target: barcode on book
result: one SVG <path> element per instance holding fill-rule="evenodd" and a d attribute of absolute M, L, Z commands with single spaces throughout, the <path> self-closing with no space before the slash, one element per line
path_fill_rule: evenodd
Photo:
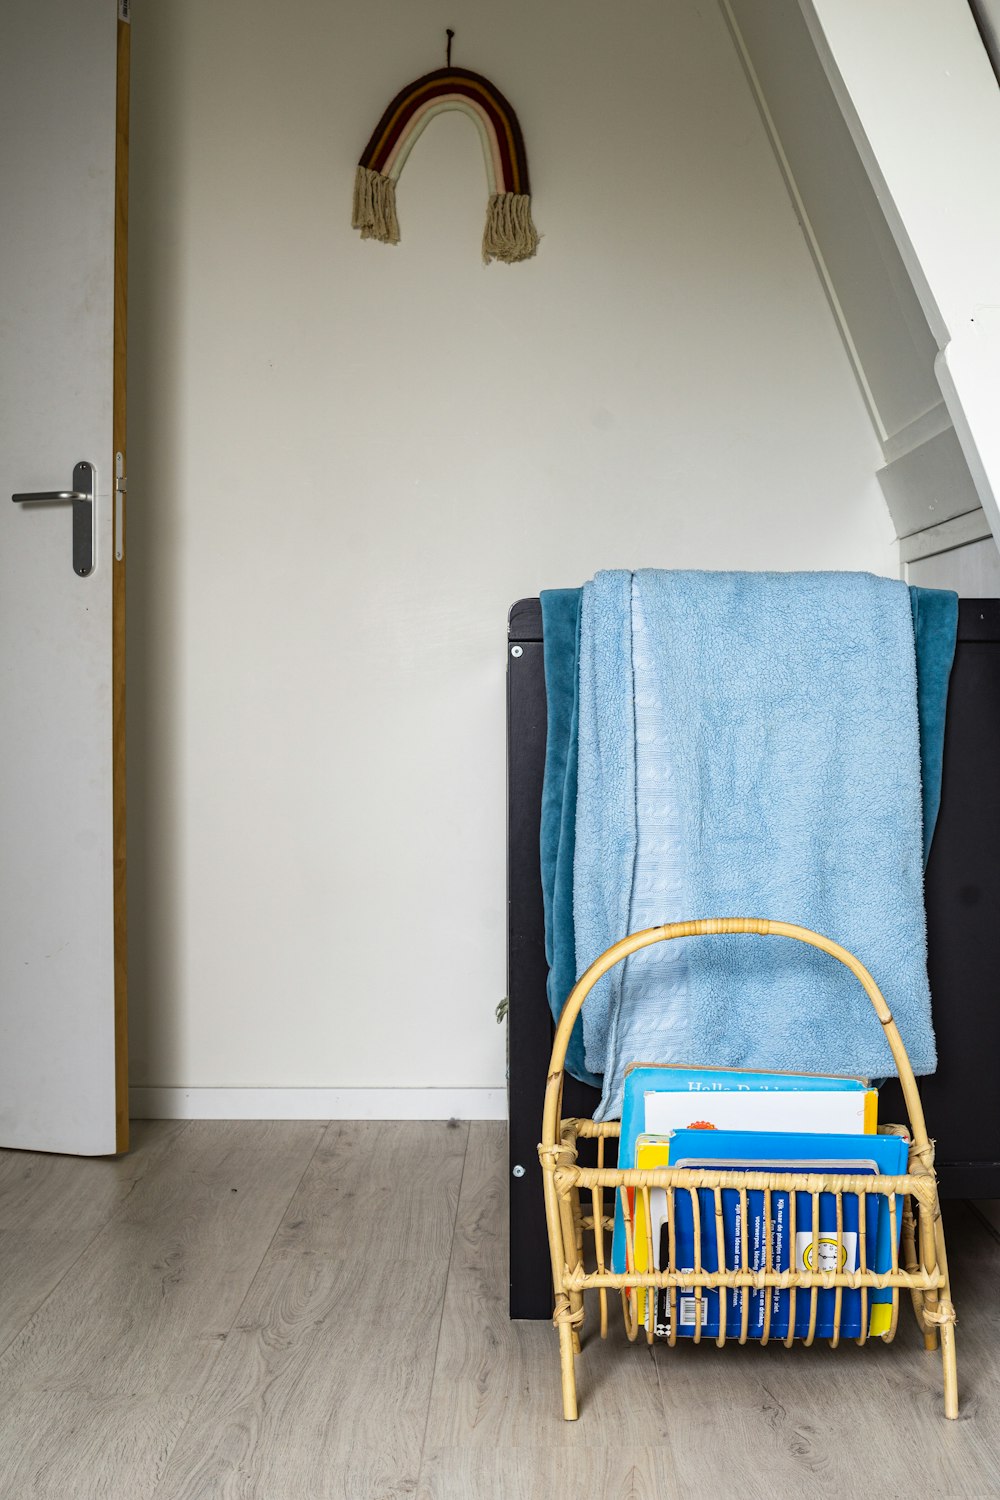
<path fill-rule="evenodd" d="M 697 1299 L 693 1296 L 684 1296 L 679 1299 L 679 1321 L 683 1324 L 695 1324 L 697 1320 L 697 1313 L 696 1309 Z"/>

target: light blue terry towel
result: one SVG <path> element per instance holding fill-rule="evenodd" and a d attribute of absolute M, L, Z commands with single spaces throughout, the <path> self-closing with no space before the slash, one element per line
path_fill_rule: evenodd
<path fill-rule="evenodd" d="M 925 948 L 920 769 L 913 628 L 906 585 L 864 574 L 743 574 L 646 570 L 600 574 L 584 590 L 581 625 L 579 774 L 574 892 L 578 968 L 582 968 L 624 932 L 666 921 L 705 916 L 765 916 L 806 925 L 839 941 L 869 966 L 887 997 L 918 1075 L 936 1066 Z M 605 1074 L 599 1120 L 619 1113 L 624 1069 L 634 1061 L 679 1062 L 882 1076 L 896 1071 L 871 1005 L 849 972 L 827 956 L 785 939 L 735 936 L 692 939 L 655 946 L 621 965 L 592 994 L 583 1010 L 587 1068 Z"/>
<path fill-rule="evenodd" d="M 573 908 L 578 976 L 593 959 L 630 930 L 629 920 L 636 837 L 634 699 L 632 657 L 632 573 L 621 570 L 604 570 L 582 588 L 578 701 L 577 817 L 573 875 Z M 596 984 L 583 1009 L 585 1063 L 592 1076 L 604 1073 L 612 1016 L 618 1009 L 623 975 L 620 966 Z"/>

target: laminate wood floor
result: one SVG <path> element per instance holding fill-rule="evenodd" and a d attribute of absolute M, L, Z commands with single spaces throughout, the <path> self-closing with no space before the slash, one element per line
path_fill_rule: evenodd
<path fill-rule="evenodd" d="M 575 1425 L 561 1420 L 556 1336 L 549 1324 L 509 1323 L 506 1312 L 506 1127 L 493 1123 L 139 1122 L 131 1155 L 104 1162 L 0 1152 L 0 1500 L 238 1500 L 789 1500 L 1000 1496 L 1000 1235 L 970 1204 L 945 1205 L 959 1331 L 960 1421 L 942 1416 L 939 1357 L 925 1353 L 906 1307 L 896 1345 L 840 1349 L 631 1347 L 616 1323 L 606 1344 L 590 1331 L 578 1367 L 582 1415 Z"/>

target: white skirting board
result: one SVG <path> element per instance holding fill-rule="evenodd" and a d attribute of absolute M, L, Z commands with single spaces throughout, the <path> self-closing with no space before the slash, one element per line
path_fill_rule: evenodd
<path fill-rule="evenodd" d="M 498 1088 L 198 1088 L 136 1086 L 130 1089 L 130 1115 L 137 1119 L 160 1119 L 437 1120 L 499 1120 L 507 1118 L 506 1090 Z"/>

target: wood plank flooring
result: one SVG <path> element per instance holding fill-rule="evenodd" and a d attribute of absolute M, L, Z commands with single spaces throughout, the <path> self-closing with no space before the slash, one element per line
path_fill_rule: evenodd
<path fill-rule="evenodd" d="M 507 1320 L 505 1126 L 491 1123 L 154 1122 L 137 1127 L 134 1152 L 115 1162 L 0 1153 L 0 1500 L 209 1500 L 653 1500 L 943 1497 L 970 1500 L 1000 1495 L 1000 1234 L 973 1205 L 945 1205 L 959 1330 L 960 1421 L 941 1416 L 940 1358 L 925 1353 L 905 1307 L 896 1344 L 865 1349 L 630 1347 L 615 1319 L 606 1344 L 589 1327 L 578 1368 L 581 1420 L 567 1425 L 560 1416 L 557 1342 L 551 1326 Z"/>
<path fill-rule="evenodd" d="M 0 1152 L 0 1286 L 0 1355 L 69 1268 L 85 1250 L 152 1165 L 184 1127 L 179 1123 L 135 1122 L 133 1153 L 111 1162 L 15 1151 Z"/>

